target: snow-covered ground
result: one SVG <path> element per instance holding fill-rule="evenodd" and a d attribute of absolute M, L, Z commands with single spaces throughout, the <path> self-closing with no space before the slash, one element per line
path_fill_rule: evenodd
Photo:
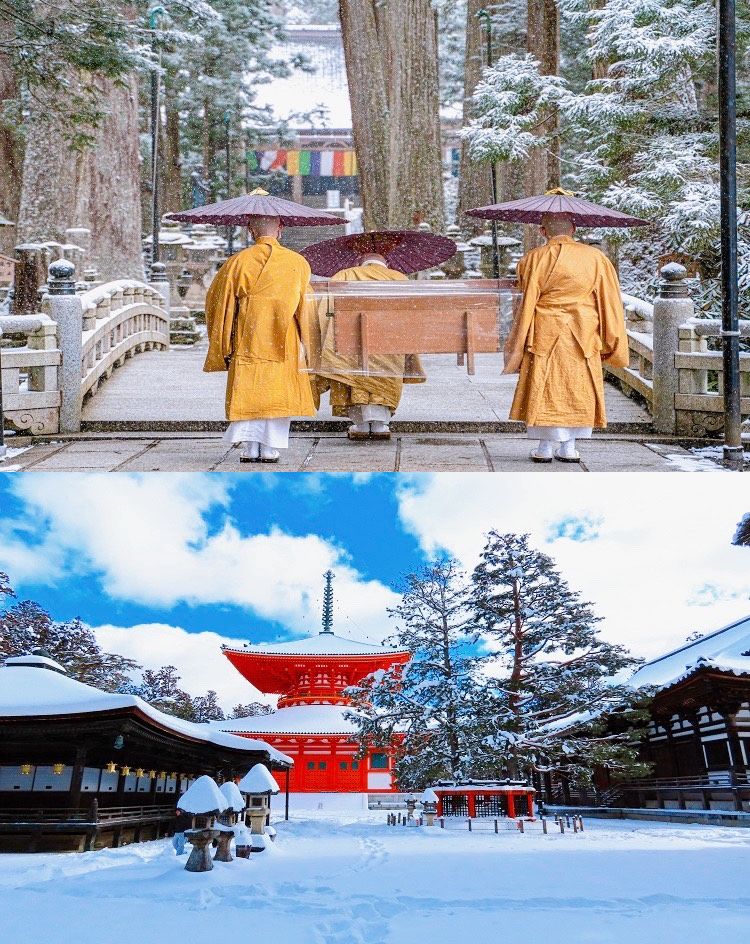
<path fill-rule="evenodd" d="M 217 864 L 211 873 L 187 874 L 168 840 L 86 854 L 0 855 L 0 909 L 4 940 L 70 944 L 117 944 L 137 940 L 139 944 L 167 944 L 205 940 L 272 940 L 276 944 L 392 944 L 516 941 L 595 944 L 726 944 L 750 940 L 750 890 L 747 885 L 750 830 L 589 820 L 584 834 L 485 832 L 385 826 L 384 815 L 304 814 L 289 823 L 277 822 L 278 839 L 267 851 L 251 859 Z"/>

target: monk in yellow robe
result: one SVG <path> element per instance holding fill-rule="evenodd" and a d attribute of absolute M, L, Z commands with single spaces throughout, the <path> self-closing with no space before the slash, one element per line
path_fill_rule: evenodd
<path fill-rule="evenodd" d="M 417 355 L 370 355 L 368 361 L 368 375 L 355 374 L 357 367 L 352 358 L 335 354 L 332 319 L 323 316 L 321 365 L 318 371 L 320 393 L 330 388 L 330 399 L 333 416 L 349 417 L 352 423 L 348 431 L 349 438 L 355 440 L 378 439 L 390 439 L 390 420 L 400 401 L 403 384 L 425 382 L 425 375 Z M 382 255 L 373 253 L 363 256 L 360 265 L 339 271 L 329 281 L 408 281 L 402 272 L 388 268 L 387 261 Z"/>
<path fill-rule="evenodd" d="M 590 438 L 593 427 L 606 427 L 602 361 L 621 368 L 629 363 L 628 345 L 619 282 L 613 265 L 599 249 L 574 241 L 575 226 L 567 214 L 551 214 L 543 218 L 541 229 L 548 243 L 527 253 L 518 263 L 518 277 L 523 296 L 506 343 L 504 373 L 520 373 L 509 418 L 526 422 L 529 437 L 540 441 L 529 457 L 536 462 L 551 462 L 553 457 L 565 462 L 580 462 L 575 439 Z"/>
<path fill-rule="evenodd" d="M 314 323 L 306 317 L 305 296 L 309 289 L 311 268 L 303 256 L 280 245 L 281 222 L 278 217 L 253 217 L 248 225 L 255 243 L 228 259 L 214 278 L 206 296 L 206 316 L 209 344 L 204 371 L 228 371 L 226 394 L 226 416 L 229 422 L 224 441 L 243 443 L 239 461 L 258 462 L 278 462 L 280 449 L 287 448 L 291 417 L 314 415 L 317 408 L 308 374 L 302 371 L 301 343 L 309 352 L 315 341 L 309 332 Z"/>

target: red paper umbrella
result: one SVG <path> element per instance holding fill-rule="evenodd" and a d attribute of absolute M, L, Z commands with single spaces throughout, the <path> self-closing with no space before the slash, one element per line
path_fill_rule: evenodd
<path fill-rule="evenodd" d="M 452 257 L 457 250 L 456 243 L 449 238 L 428 233 L 410 230 L 398 231 L 394 230 L 361 233 L 325 240 L 307 247 L 302 253 L 308 261 L 314 274 L 323 277 L 330 277 L 340 270 L 358 266 L 367 254 L 376 254 L 383 256 L 390 268 L 408 274 L 432 268 Z"/>
<path fill-rule="evenodd" d="M 648 221 L 629 216 L 620 212 L 576 197 L 570 192 L 558 188 L 547 192 L 543 195 L 477 208 L 467 211 L 468 215 L 490 220 L 529 223 L 540 223 L 545 214 L 567 214 L 577 226 L 590 227 L 629 227 L 651 225 Z"/>
<path fill-rule="evenodd" d="M 319 210 L 268 194 L 265 190 L 257 189 L 248 194 L 189 210 L 167 214 L 167 218 L 181 222 L 194 223 L 208 223 L 220 226 L 247 225 L 251 217 L 262 216 L 279 217 L 285 226 L 341 225 L 347 221 Z"/>

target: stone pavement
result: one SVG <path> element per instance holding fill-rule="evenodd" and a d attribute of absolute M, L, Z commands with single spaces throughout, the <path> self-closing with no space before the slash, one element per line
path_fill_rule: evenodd
<path fill-rule="evenodd" d="M 628 438 L 602 435 L 580 445 L 582 464 L 535 464 L 528 460 L 529 441 L 517 434 L 407 433 L 395 435 L 390 442 L 350 443 L 343 434 L 303 432 L 292 436 L 289 449 L 278 464 L 240 464 L 238 449 L 224 444 L 219 434 L 86 434 L 43 441 L 12 437 L 8 459 L 0 463 L 0 471 L 59 472 L 150 471 L 173 472 L 202 472 L 209 471 L 250 473 L 267 472 L 517 472 L 543 474 L 573 474 L 608 471 L 676 471 L 700 467 L 684 447 L 652 438 Z"/>
<path fill-rule="evenodd" d="M 167 352 L 151 351 L 133 357 L 117 370 L 83 406 L 84 430 L 93 431 L 176 429 L 223 429 L 226 374 L 201 372 L 207 344 L 204 340 L 194 347 L 174 347 Z M 428 378 L 427 384 L 405 384 L 402 400 L 395 418 L 401 428 L 413 424 L 479 423 L 495 427 L 508 422 L 508 415 L 517 377 L 502 375 L 502 355 L 477 355 L 476 375 L 469 377 L 465 368 L 457 366 L 455 355 L 431 355 L 423 359 Z M 643 408 L 611 385 L 606 384 L 606 400 L 610 431 L 648 432 L 650 418 Z M 332 420 L 326 396 L 316 419 L 318 423 Z"/>

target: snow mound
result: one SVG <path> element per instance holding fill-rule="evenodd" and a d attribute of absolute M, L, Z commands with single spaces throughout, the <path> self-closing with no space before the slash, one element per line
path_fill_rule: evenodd
<path fill-rule="evenodd" d="M 203 815 L 220 813 L 227 809 L 228 803 L 215 781 L 209 775 L 201 775 L 180 798 L 177 805 L 180 810 L 195 815 Z"/>
<path fill-rule="evenodd" d="M 257 764 L 240 780 L 239 789 L 244 793 L 253 794 L 270 792 L 274 794 L 279 793 L 279 788 L 276 782 L 265 765 L 261 764 Z"/>

